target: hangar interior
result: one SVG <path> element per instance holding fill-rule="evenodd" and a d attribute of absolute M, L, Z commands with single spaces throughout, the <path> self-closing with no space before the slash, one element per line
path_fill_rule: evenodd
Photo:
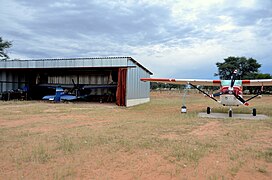
<path fill-rule="evenodd" d="M 116 102 L 117 105 L 124 106 L 131 106 L 150 101 L 149 100 L 149 83 L 140 82 L 140 78 L 150 77 L 152 73 L 131 57 L 108 57 L 106 58 L 84 58 L 62 59 L 23 60 L 9 60 L 0 62 L 0 83 L 1 97 L 3 100 L 12 99 L 16 99 L 17 97 L 15 92 L 21 93 L 22 97 L 31 100 L 40 100 L 44 96 L 56 93 L 56 87 L 62 87 L 66 93 L 73 94 L 79 97 L 84 96 L 84 101 L 111 102 Z M 22 95 L 26 90 L 28 94 Z M 14 92 L 12 97 L 10 96 L 11 92 Z"/>

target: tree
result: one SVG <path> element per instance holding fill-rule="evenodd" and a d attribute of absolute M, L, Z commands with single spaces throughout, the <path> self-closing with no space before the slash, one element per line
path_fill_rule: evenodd
<path fill-rule="evenodd" d="M 10 57 L 6 54 L 5 49 L 10 48 L 12 45 L 12 43 L 8 41 L 4 41 L 1 36 L 0 38 L 0 59 L 5 60 L 9 58 Z"/>
<path fill-rule="evenodd" d="M 269 74 L 257 73 L 255 77 L 255 79 L 272 79 L 272 76 Z"/>
<path fill-rule="evenodd" d="M 216 64 L 218 68 L 218 73 L 215 74 L 215 76 L 219 76 L 221 80 L 222 79 L 231 79 L 231 76 L 234 70 L 237 69 L 238 71 L 238 77 L 241 79 L 254 79 L 258 73 L 258 69 L 262 66 L 256 60 L 252 58 L 240 57 L 229 57 L 225 59 L 223 63 L 217 62 Z"/>

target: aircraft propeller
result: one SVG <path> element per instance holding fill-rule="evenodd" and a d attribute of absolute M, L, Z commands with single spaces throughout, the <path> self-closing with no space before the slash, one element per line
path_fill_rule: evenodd
<path fill-rule="evenodd" d="M 245 100 L 240 96 L 235 93 L 233 95 L 243 104 L 247 106 L 249 105 L 246 100 Z"/>
<path fill-rule="evenodd" d="M 233 75 L 232 73 L 231 84 L 229 88 L 230 91 L 233 91 L 233 87 L 235 83 L 236 78 L 237 70 L 234 70 Z"/>
<path fill-rule="evenodd" d="M 73 87 L 70 91 L 71 92 L 76 91 L 76 96 L 80 95 L 78 94 L 80 90 L 84 89 L 82 88 L 84 87 L 80 85 L 75 83 L 73 78 L 72 81 L 72 82 L 74 86 Z"/>
<path fill-rule="evenodd" d="M 233 89 L 235 82 L 236 78 L 237 70 L 234 70 L 231 80 L 231 84 L 229 88 L 229 94 L 233 94 L 236 98 L 237 99 L 243 104 L 247 106 L 249 105 L 246 100 L 245 100 L 240 96 L 239 96 L 237 92 L 236 94 L 233 90 Z"/>

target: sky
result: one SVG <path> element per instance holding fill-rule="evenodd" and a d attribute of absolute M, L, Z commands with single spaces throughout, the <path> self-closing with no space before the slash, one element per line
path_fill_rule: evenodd
<path fill-rule="evenodd" d="M 223 62 L 228 56 L 243 56 L 256 59 L 261 65 L 261 73 L 272 73 L 272 0 L 118 0 L 114 1 L 109 0 L 0 0 L 0 36 L 5 40 L 12 41 L 13 46 L 7 52 L 11 59 L 63 58 L 90 57 L 130 56 L 154 73 L 153 77 L 217 79 L 214 75 L 217 71 L 216 62 Z"/>

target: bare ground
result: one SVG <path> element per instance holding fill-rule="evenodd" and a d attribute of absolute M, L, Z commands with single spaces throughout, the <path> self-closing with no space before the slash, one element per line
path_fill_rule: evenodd
<path fill-rule="evenodd" d="M 113 104 L 79 103 L 58 104 L 41 102 L 0 102 L 0 179 L 272 179 L 272 119 L 260 121 L 234 120 L 222 120 L 198 118 L 197 113 L 204 110 L 206 106 L 213 106 L 218 112 L 226 111 L 198 94 L 189 94 L 187 114 L 180 114 L 181 100 L 181 93 L 156 92 L 151 95 L 151 103 L 130 108 L 117 107 Z M 267 96 L 253 102 L 258 111 L 271 117 L 272 107 L 272 96 Z M 247 109 L 234 109 L 234 112 L 248 113 Z"/>

